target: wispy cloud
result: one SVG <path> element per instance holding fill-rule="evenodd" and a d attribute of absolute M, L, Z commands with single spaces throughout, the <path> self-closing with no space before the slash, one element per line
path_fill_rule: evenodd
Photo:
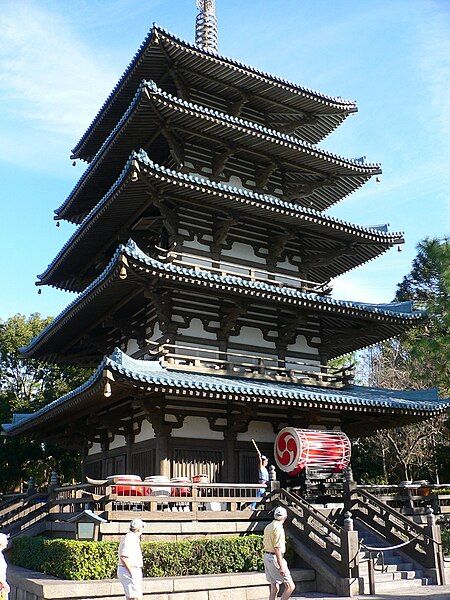
<path fill-rule="evenodd" d="M 2 3 L 0 18 L 0 104 L 3 116 L 0 134 L 3 140 L 2 156 L 5 157 L 6 149 L 11 156 L 11 146 L 18 152 L 39 137 L 42 141 L 58 146 L 62 140 L 68 145 L 82 134 L 114 83 L 116 76 L 113 69 L 102 62 L 96 53 L 62 15 L 31 2 L 12 2 L 8 1 Z"/>

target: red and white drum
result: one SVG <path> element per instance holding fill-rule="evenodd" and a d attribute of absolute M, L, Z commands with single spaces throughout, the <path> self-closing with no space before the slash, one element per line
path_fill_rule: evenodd
<path fill-rule="evenodd" d="M 332 473 L 341 472 L 349 465 L 351 456 L 351 444 L 347 436 L 342 431 L 322 431 L 287 427 L 280 431 L 276 438 L 274 451 L 276 463 L 281 470 L 295 476 L 306 468 Z"/>

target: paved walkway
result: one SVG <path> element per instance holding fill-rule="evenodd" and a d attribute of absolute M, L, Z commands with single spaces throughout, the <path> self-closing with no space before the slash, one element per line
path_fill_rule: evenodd
<path fill-rule="evenodd" d="M 450 600 L 450 585 L 445 586 L 430 586 L 414 587 L 407 590 L 403 590 L 387 593 L 378 594 L 373 596 L 365 595 L 358 596 L 358 600 L 393 600 L 397 598 L 400 598 L 404 600 L 423 600 L 424 598 L 428 598 L 432 600 Z M 325 596 L 319 593 L 308 593 L 301 595 L 295 595 L 291 598 L 300 600 L 301 599 L 330 600 L 337 600 L 337 596 Z"/>

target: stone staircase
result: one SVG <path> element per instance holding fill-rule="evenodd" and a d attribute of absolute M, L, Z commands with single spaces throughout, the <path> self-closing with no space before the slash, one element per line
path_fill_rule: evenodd
<path fill-rule="evenodd" d="M 377 557 L 377 552 L 372 552 L 375 562 L 375 593 L 393 592 L 409 588 L 432 584 L 434 582 L 427 577 L 422 567 L 414 563 L 403 553 L 399 550 L 394 550 L 391 549 L 380 552 Z M 364 546 L 372 548 L 387 548 L 391 545 L 383 538 L 364 526 L 360 523 L 356 523 L 356 528 L 363 545 L 359 556 L 360 560 L 360 575 L 364 580 L 364 593 L 369 595 L 369 584 L 368 561 L 370 552 Z"/>

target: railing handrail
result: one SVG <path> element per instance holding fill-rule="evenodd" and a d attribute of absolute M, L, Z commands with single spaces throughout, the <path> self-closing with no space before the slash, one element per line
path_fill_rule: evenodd
<path fill-rule="evenodd" d="M 199 353 L 207 353 L 219 355 L 217 359 L 209 359 L 212 360 L 220 360 L 220 354 L 227 358 L 230 357 L 250 359 L 254 359 L 262 362 L 263 364 L 267 362 L 278 363 L 282 360 L 273 356 L 248 354 L 231 351 L 222 351 L 214 349 L 202 348 L 181 344 L 173 344 L 153 342 L 150 340 L 146 340 L 147 344 L 156 346 L 156 350 L 151 353 L 157 355 L 164 353 L 164 349 L 168 348 L 188 350 L 193 350 Z M 315 372 L 319 375 L 336 375 L 341 373 L 352 372 L 354 368 L 354 364 L 337 368 L 329 365 L 317 364 L 312 364 L 294 359 L 290 359 L 282 361 L 290 364 L 319 369 L 323 369 L 331 373 L 327 373 Z M 285 371 L 296 370 L 289 367 L 283 367 L 276 366 L 268 368 L 279 369 Z M 184 357 L 182 355 L 177 355 L 173 353 L 168 353 L 174 356 Z M 194 359 L 200 357 L 190 356 L 185 357 Z M 250 363 L 246 366 L 259 366 Z M 226 360 L 222 362 L 230 362 Z"/>
<path fill-rule="evenodd" d="M 439 489 L 450 488 L 450 484 L 434 484 L 430 483 L 416 484 L 411 483 L 402 485 L 396 484 L 358 484 L 357 487 L 359 489 L 389 489 L 394 488 L 400 490 L 409 489 L 430 488 L 435 489 Z"/>
<path fill-rule="evenodd" d="M 386 512 L 390 515 L 394 517 L 404 525 L 406 530 L 413 530 L 421 535 L 425 539 L 432 541 L 432 540 L 426 533 L 422 527 L 406 517 L 399 512 L 394 509 L 387 504 L 382 502 L 375 496 L 363 489 L 357 488 L 350 492 L 352 496 L 359 494 Z"/>
<path fill-rule="evenodd" d="M 312 516 L 324 526 L 337 536 L 340 537 L 343 531 L 343 529 L 331 521 L 324 515 L 318 511 L 309 503 L 298 495 L 283 489 L 278 490 L 279 494 L 287 497 L 291 501 L 297 504 L 304 510 Z"/>
<path fill-rule="evenodd" d="M 292 285 L 292 287 L 307 287 L 318 292 L 323 292 L 330 287 L 330 280 L 322 282 L 305 279 L 286 273 L 275 273 L 258 266 L 244 265 L 240 265 L 230 261 L 220 259 L 216 260 L 209 256 L 203 256 L 199 254 L 192 254 L 189 252 L 180 252 L 176 250 L 165 250 L 161 248 L 155 248 L 162 253 L 159 257 L 164 260 L 175 258 L 173 261 L 184 265 L 209 271 L 221 272 L 226 271 L 228 274 L 251 279 L 258 279 L 265 282 L 269 281 L 274 284 L 283 285 L 283 282 L 280 282 L 275 279 L 270 280 L 270 277 L 287 279 L 298 285 Z M 206 265 L 181 261 L 184 258 L 193 259 L 199 261 L 217 263 L 221 266 Z M 262 274 L 266 277 L 256 277 L 258 273 Z M 244 271 L 248 271 L 248 274 L 237 271 L 237 269 Z"/>

